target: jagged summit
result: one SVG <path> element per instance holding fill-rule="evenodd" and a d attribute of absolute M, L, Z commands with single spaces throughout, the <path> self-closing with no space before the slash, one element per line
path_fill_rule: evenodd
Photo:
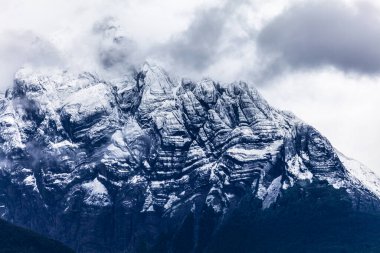
<path fill-rule="evenodd" d="M 336 151 L 320 133 L 291 114 L 271 107 L 252 86 L 242 81 L 224 85 L 207 78 L 198 82 L 170 77 L 161 67 L 146 63 L 138 73 L 116 80 L 101 80 L 88 72 L 78 75 L 60 71 L 48 74 L 27 69 L 17 72 L 13 86 L 0 101 L 0 186 L 0 215 L 9 221 L 25 226 L 63 241 L 80 252 L 106 252 L 114 246 L 113 252 L 137 251 L 141 235 L 154 238 L 165 232 L 178 231 L 189 214 L 200 220 L 205 210 L 209 210 L 219 225 L 247 194 L 260 202 L 259 209 L 266 209 L 276 205 L 276 201 L 290 189 L 315 184 L 343 191 L 356 209 L 377 209 L 379 205 L 380 181 L 363 166 L 359 166 Z"/>

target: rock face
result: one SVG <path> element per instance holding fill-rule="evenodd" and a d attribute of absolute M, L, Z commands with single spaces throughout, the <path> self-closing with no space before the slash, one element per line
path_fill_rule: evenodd
<path fill-rule="evenodd" d="M 13 86 L 0 101 L 0 214 L 4 219 L 58 239 L 79 252 L 141 252 L 161 247 L 162 252 L 202 252 L 208 247 L 207 240 L 247 195 L 259 202 L 257 209 L 270 209 L 289 189 L 317 184 L 344 192 L 354 209 L 373 211 L 379 210 L 380 180 L 365 167 L 341 155 L 320 133 L 291 114 L 271 107 L 254 88 L 243 82 L 220 84 L 208 79 L 197 82 L 172 78 L 159 67 L 145 64 L 139 72 L 119 80 L 104 81 L 86 72 L 78 76 L 65 72 L 55 72 L 48 75 L 26 69 L 20 70 L 17 74 Z M 177 247 L 190 216 L 193 222 L 191 243 L 182 251 Z M 171 235 L 164 245 L 159 245 L 166 235 Z"/>

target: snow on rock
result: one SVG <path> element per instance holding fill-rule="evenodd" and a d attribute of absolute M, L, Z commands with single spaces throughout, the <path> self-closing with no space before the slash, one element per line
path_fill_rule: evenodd
<path fill-rule="evenodd" d="M 304 164 L 302 159 L 297 155 L 293 155 L 290 160 L 287 161 L 287 170 L 295 177 L 301 180 L 312 180 L 313 175 L 307 168 Z"/>
<path fill-rule="evenodd" d="M 258 188 L 256 194 L 257 198 L 260 198 L 258 199 L 264 200 L 265 197 L 267 193 L 267 189 L 263 186 L 261 182 L 258 182 Z"/>
<path fill-rule="evenodd" d="M 83 189 L 87 192 L 86 193 L 84 201 L 87 205 L 92 206 L 108 206 L 112 204 L 108 192 L 106 188 L 98 179 L 99 178 L 95 178 L 94 180 L 82 184 Z"/>
<path fill-rule="evenodd" d="M 145 180 L 144 179 L 143 177 L 139 175 L 136 175 L 129 179 L 128 182 L 129 183 L 134 185 Z"/>
<path fill-rule="evenodd" d="M 379 198 L 380 198 L 380 178 L 373 172 L 366 167 L 366 166 L 359 162 L 353 159 L 351 159 L 345 156 L 339 152 L 337 152 L 339 158 L 342 162 L 348 172 L 353 178 L 358 180 L 362 185 L 368 189 Z"/>
<path fill-rule="evenodd" d="M 225 154 L 234 158 L 239 161 L 245 162 L 249 161 L 263 159 L 267 159 L 269 155 L 270 156 L 276 154 L 279 150 L 280 147 L 283 142 L 281 141 L 275 141 L 270 145 L 266 146 L 262 149 L 254 148 L 250 148 L 245 145 L 237 145 L 228 149 Z"/>
<path fill-rule="evenodd" d="M 153 203 L 154 205 L 153 196 L 150 188 L 148 188 L 146 192 L 147 194 L 146 198 L 145 199 L 143 207 L 141 211 L 142 212 L 153 212 L 154 210 L 154 208 Z"/>
<path fill-rule="evenodd" d="M 2 148 L 6 153 L 10 152 L 13 150 L 18 148 L 22 149 L 26 146 L 25 145 L 22 140 L 22 136 L 19 130 L 19 128 L 13 114 L 10 113 L 6 114 L 0 115 L 0 137 L 3 141 L 0 143 L 3 147 Z"/>
<path fill-rule="evenodd" d="M 111 165 L 117 163 L 121 166 L 122 162 L 130 158 L 131 154 L 127 147 L 127 145 L 125 141 L 124 142 L 123 134 L 121 130 L 117 130 L 111 137 L 111 144 L 107 147 L 103 157 L 102 162 L 107 165 Z"/>
<path fill-rule="evenodd" d="M 71 148 L 77 148 L 78 146 L 78 145 L 71 142 L 67 140 L 62 140 L 64 141 L 53 143 L 51 143 L 52 148 L 57 149 L 68 147 Z"/>
<path fill-rule="evenodd" d="M 30 186 L 34 188 L 32 189 L 37 192 L 38 192 L 38 190 L 36 182 L 36 177 L 35 179 L 34 175 L 30 175 L 26 177 L 23 181 L 23 182 L 26 186 Z"/>
<path fill-rule="evenodd" d="M 164 206 L 165 209 L 168 209 L 172 207 L 173 203 L 174 203 L 179 200 L 181 199 L 179 198 L 173 193 L 170 195 L 169 194 L 169 198 L 167 202 Z"/>
<path fill-rule="evenodd" d="M 113 96 L 109 86 L 103 83 L 100 83 L 95 85 L 78 91 L 69 96 L 63 103 L 63 109 L 64 113 L 70 116 L 70 122 L 78 122 L 83 119 L 99 113 L 111 113 L 112 109 L 112 99 L 109 98 Z"/>

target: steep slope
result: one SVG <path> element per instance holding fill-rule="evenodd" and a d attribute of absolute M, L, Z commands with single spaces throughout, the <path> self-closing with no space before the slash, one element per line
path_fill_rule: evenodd
<path fill-rule="evenodd" d="M 5 221 L 0 219 L 0 253 L 59 253 L 70 253 L 74 252 L 60 243 L 44 237 L 40 235 L 25 229 L 12 225 Z"/>
<path fill-rule="evenodd" d="M 88 73 L 77 75 L 59 71 L 47 74 L 27 69 L 20 70 L 16 76 L 13 88 L 8 90 L 0 103 L 0 213 L 5 219 L 58 239 L 80 252 L 141 252 L 149 250 L 167 252 L 200 252 L 206 250 L 213 239 L 229 221 L 235 210 L 241 210 L 245 199 L 253 198 L 255 204 L 250 212 L 257 213 L 273 208 L 290 190 L 305 191 L 308 187 L 340 192 L 339 198 L 356 211 L 375 213 L 379 211 L 379 185 L 376 177 L 362 178 L 363 173 L 370 175 L 362 166 L 350 166 L 320 133 L 291 114 L 271 107 L 254 88 L 243 82 L 220 84 L 208 79 L 199 82 L 171 77 L 159 67 L 145 64 L 140 71 L 117 80 L 104 81 Z"/>

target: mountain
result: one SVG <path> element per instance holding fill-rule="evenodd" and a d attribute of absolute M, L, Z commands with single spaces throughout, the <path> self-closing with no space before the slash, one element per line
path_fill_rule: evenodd
<path fill-rule="evenodd" d="M 90 73 L 76 74 L 58 70 L 47 72 L 25 68 L 16 73 L 13 87 L 7 90 L 0 102 L 0 213 L 4 219 L 59 240 L 79 252 L 257 252 L 378 252 L 380 248 L 380 179 L 363 165 L 342 155 L 319 132 L 290 113 L 271 107 L 252 86 L 243 82 L 223 84 L 207 79 L 196 82 L 171 76 L 159 67 L 146 63 L 140 70 L 112 80 L 103 80 Z"/>
<path fill-rule="evenodd" d="M 30 231 L 13 225 L 0 219 L 0 253 L 53 253 L 70 253 L 74 252 L 60 243 L 50 239 L 48 239 L 40 235 Z"/>

